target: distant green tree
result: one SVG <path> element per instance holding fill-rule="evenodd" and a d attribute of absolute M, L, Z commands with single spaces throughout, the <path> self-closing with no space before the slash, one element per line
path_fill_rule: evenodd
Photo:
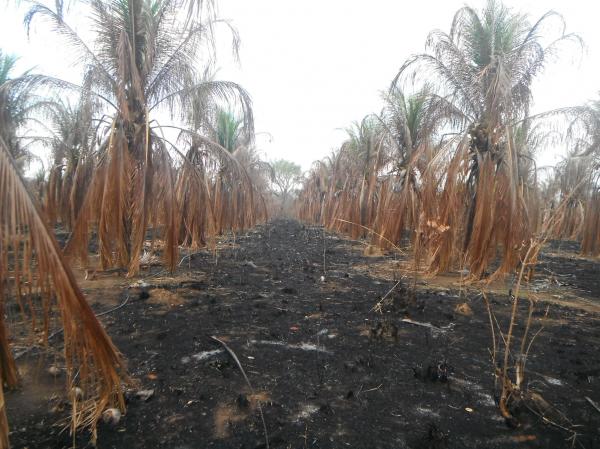
<path fill-rule="evenodd" d="M 302 173 L 301 168 L 299 165 L 287 160 L 280 159 L 271 163 L 273 171 L 272 176 L 273 191 L 276 196 L 280 198 L 281 204 L 281 209 L 283 210 L 287 204 L 294 187 L 299 183 L 299 180 Z"/>

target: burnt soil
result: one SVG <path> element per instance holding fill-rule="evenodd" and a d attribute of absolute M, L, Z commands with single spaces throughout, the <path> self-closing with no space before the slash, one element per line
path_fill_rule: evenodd
<path fill-rule="evenodd" d="M 530 335 L 540 331 L 530 349 L 521 400 L 511 401 L 515 420 L 508 424 L 498 410 L 491 355 L 492 341 L 487 309 L 476 288 L 460 289 L 452 279 L 444 284 L 433 279 L 405 277 L 394 254 L 365 254 L 363 244 L 290 220 L 279 220 L 220 242 L 218 254 L 203 250 L 184 260 L 178 272 L 171 276 L 158 265 L 147 267 L 136 281 L 113 274 L 81 283 L 97 312 L 128 302 L 119 309 L 100 317 L 113 340 L 125 357 L 134 383 L 127 391 L 127 412 L 116 425 L 99 424 L 98 448 L 218 448 L 253 449 L 266 447 L 259 405 L 262 409 L 271 448 L 567 448 L 600 448 L 600 412 L 591 403 L 600 404 L 600 262 L 578 258 L 574 252 L 550 246 L 541 259 L 538 278 L 531 286 L 537 297 Z M 50 380 L 46 366 L 60 361 L 33 354 L 23 359 L 22 366 L 33 368 L 36 388 L 7 393 L 11 444 L 16 448 L 71 448 L 73 443 L 62 422 L 70 407 L 60 398 L 65 385 L 62 372 Z M 501 329 L 507 328 L 511 304 L 507 281 L 487 295 Z M 211 335 L 225 341 L 239 359 L 254 390 L 249 388 L 234 360 Z M 529 302 L 524 298 L 519 303 L 520 316 L 515 335 L 520 342 Z M 89 447 L 89 434 L 77 436 L 77 447 Z M 392 289 L 380 312 L 372 308 Z"/>

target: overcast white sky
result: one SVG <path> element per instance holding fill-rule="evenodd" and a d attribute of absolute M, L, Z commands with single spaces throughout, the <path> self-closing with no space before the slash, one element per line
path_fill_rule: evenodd
<path fill-rule="evenodd" d="M 385 0 L 358 1 L 352 0 L 306 0 L 299 2 L 276 0 L 219 0 L 220 17 L 230 19 L 242 37 L 241 66 L 236 65 L 227 51 L 220 51 L 219 78 L 238 82 L 248 90 L 253 98 L 256 130 L 271 133 L 272 141 L 264 134 L 257 138 L 258 145 L 269 159 L 282 158 L 293 160 L 307 169 L 314 160 L 322 158 L 343 141 L 344 133 L 340 129 L 370 113 L 379 111 L 381 107 L 380 92 L 387 88 L 403 61 L 413 53 L 423 51 L 427 33 L 436 28 L 448 31 L 454 12 L 466 3 L 460 0 L 420 0 L 412 2 Z M 568 31 L 575 31 L 585 40 L 586 48 L 583 57 L 568 54 L 547 68 L 535 86 L 535 111 L 582 103 L 595 96 L 600 89 L 600 27 L 596 24 L 600 13 L 600 2 L 587 0 L 505 0 L 506 4 L 536 19 L 549 9 L 554 9 L 565 17 Z M 21 23 L 26 3 L 19 9 L 13 6 L 0 7 L 0 48 L 21 55 L 20 69 L 36 66 L 36 70 L 64 77 L 70 76 L 77 71 L 69 66 L 64 47 L 58 46 L 41 25 L 28 41 Z M 484 0 L 466 2 L 478 8 L 484 6 Z M 554 154 L 542 157 L 544 164 L 554 160 Z"/>

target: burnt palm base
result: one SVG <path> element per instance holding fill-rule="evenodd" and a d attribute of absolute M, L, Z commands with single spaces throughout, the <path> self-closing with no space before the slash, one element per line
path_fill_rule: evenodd
<path fill-rule="evenodd" d="M 124 288 L 128 282 L 121 278 L 116 289 L 97 288 L 88 294 L 99 312 L 107 308 L 105 295 L 114 293 L 117 304 L 129 294 L 130 300 L 123 308 L 102 317 L 108 332 L 127 358 L 130 373 L 140 384 L 128 394 L 128 412 L 115 427 L 100 425 L 98 448 L 257 448 L 266 447 L 257 402 L 261 400 L 271 448 L 570 448 L 573 434 L 545 422 L 535 411 L 560 426 L 578 425 L 575 447 L 600 448 L 600 414 L 586 399 L 600 404 L 600 329 L 600 286 L 596 281 L 599 265 L 550 248 L 540 263 L 540 290 L 552 271 L 560 291 L 576 292 L 590 306 L 585 309 L 540 302 L 534 314 L 534 331 L 550 304 L 546 327 L 535 339 L 527 364 L 526 386 L 535 399 L 513 406 L 519 428 L 511 428 L 500 415 L 495 396 L 489 349 L 491 344 L 487 310 L 474 290 L 461 299 L 457 288 L 440 288 L 436 280 L 418 282 L 416 292 L 401 283 L 390 297 L 394 300 L 380 314 L 370 309 L 397 283 L 379 269 L 384 261 L 393 266 L 392 256 L 364 257 L 361 244 L 291 221 L 276 221 L 224 243 L 216 265 L 214 255 L 206 251 L 184 261 L 176 279 L 149 277 L 143 287 Z M 28 408 L 18 392 L 8 394 L 12 447 L 47 448 L 71 447 L 72 441 L 59 427 L 49 425 L 65 416 L 67 411 L 47 411 L 61 403 L 56 399 L 48 400 L 46 410 Z M 488 296 L 501 325 L 506 328 L 511 304 L 507 295 L 493 294 Z M 237 355 L 255 389 L 252 395 L 234 361 L 210 335 L 225 341 Z M 470 316 L 459 313 L 455 307 L 466 300 L 474 313 Z M 88 437 L 81 435 L 78 447 L 85 447 Z M 142 276 L 163 270 L 157 266 Z M 435 329 L 413 323 L 430 323 Z"/>

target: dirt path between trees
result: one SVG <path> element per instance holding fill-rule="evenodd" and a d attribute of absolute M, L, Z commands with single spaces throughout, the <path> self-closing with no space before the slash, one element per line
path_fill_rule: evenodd
<path fill-rule="evenodd" d="M 404 262 L 390 255 L 364 256 L 361 244 L 294 221 L 280 220 L 222 242 L 217 255 L 205 250 L 185 260 L 176 276 L 166 276 L 159 265 L 149 268 L 136 280 L 104 276 L 82 283 L 90 300 L 99 312 L 129 299 L 125 306 L 101 318 L 114 341 L 128 361 L 129 371 L 138 384 L 128 393 L 128 411 L 116 426 L 100 424 L 98 448 L 217 448 L 254 449 L 267 447 L 258 407 L 261 403 L 271 448 L 567 448 L 600 448 L 600 413 L 591 403 L 600 404 L 600 262 L 550 252 L 542 258 L 538 293 L 543 297 L 534 311 L 533 330 L 543 326 L 528 355 L 526 387 L 539 397 L 537 410 L 514 410 L 521 426 L 512 430 L 498 412 L 490 356 L 491 338 L 487 311 L 476 290 L 460 290 L 451 278 L 442 281 L 419 279 L 414 293 L 398 269 Z M 39 387 L 34 396 L 27 389 L 7 394 L 13 448 L 71 448 L 72 440 L 60 425 L 69 408 L 60 396 L 64 375 L 52 377 L 45 367 L 59 362 L 32 354 L 21 361 Z M 502 285 L 496 285 L 489 297 L 499 322 L 506 329 L 511 301 Z M 236 354 L 254 388 L 250 390 L 233 358 L 211 336 L 222 339 Z M 390 302 L 379 312 L 371 309 L 389 291 Z M 89 435 L 78 437 L 78 447 L 86 447 Z M 550 422 L 578 432 L 562 430 Z M 524 317 L 527 301 L 522 301 Z M 466 302 L 469 308 L 456 308 Z"/>

